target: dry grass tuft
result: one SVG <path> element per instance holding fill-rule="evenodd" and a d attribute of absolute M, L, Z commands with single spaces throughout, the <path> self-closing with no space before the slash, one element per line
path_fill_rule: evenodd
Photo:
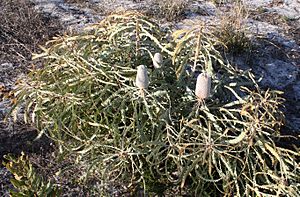
<path fill-rule="evenodd" d="M 227 13 L 221 16 L 220 15 L 221 20 L 220 24 L 216 31 L 216 35 L 221 42 L 226 46 L 226 51 L 233 54 L 237 54 L 242 52 L 247 51 L 251 48 L 251 42 L 249 38 L 247 36 L 246 28 L 244 24 L 244 22 L 247 18 L 248 17 L 248 13 L 245 7 L 240 3 L 236 3 Z"/>

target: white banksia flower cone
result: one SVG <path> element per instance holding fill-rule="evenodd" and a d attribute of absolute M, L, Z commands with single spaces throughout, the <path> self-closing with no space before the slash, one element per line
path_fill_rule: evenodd
<path fill-rule="evenodd" d="M 153 59 L 153 66 L 156 68 L 161 68 L 163 62 L 163 58 L 161 54 L 159 53 L 155 53 Z"/>
<path fill-rule="evenodd" d="M 196 89 L 195 88 L 195 93 L 197 97 L 197 98 L 202 100 L 208 98 L 210 96 L 211 84 L 211 76 L 209 74 L 205 73 L 201 73 L 197 78 Z"/>
<path fill-rule="evenodd" d="M 147 69 L 145 65 L 141 65 L 137 67 L 136 84 L 137 87 L 141 89 L 147 89 L 149 85 L 149 81 L 147 71 Z"/>

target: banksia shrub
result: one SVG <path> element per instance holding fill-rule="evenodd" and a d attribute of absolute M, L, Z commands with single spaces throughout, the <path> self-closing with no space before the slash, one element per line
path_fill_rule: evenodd
<path fill-rule="evenodd" d="M 43 53 L 35 56 L 48 60 L 43 68 L 32 72 L 26 81 L 19 83 L 15 93 L 17 101 L 13 109 L 24 107 L 25 111 L 24 118 L 35 125 L 42 134 L 46 134 L 56 141 L 62 156 L 69 155 L 75 156 L 77 162 L 86 166 L 86 173 L 100 177 L 104 184 L 119 182 L 123 185 L 141 188 L 148 192 L 159 192 L 154 189 L 160 187 L 160 195 L 168 188 L 180 187 L 182 190 L 191 191 L 197 196 L 264 196 L 268 195 L 289 196 L 299 196 L 300 170 L 298 152 L 278 147 L 273 139 L 280 138 L 279 130 L 285 120 L 279 107 L 283 104 L 279 92 L 271 90 L 261 91 L 251 72 L 239 70 L 226 63 L 215 47 L 220 45 L 204 26 L 197 26 L 187 29 L 179 30 L 170 35 L 160 29 L 158 25 L 137 13 L 126 13 L 122 15 L 113 15 L 96 25 L 87 33 L 75 36 L 63 36 L 49 42 Z M 145 65 L 150 65 L 153 60 L 151 54 L 161 50 L 168 65 L 154 71 L 146 70 Z M 206 99 L 205 105 L 199 105 L 199 99 Z M 140 89 L 146 89 L 144 95 L 140 97 Z M 199 75 L 198 79 L 194 76 L 204 70 L 207 72 Z M 195 90 L 196 98 L 192 92 L 187 90 Z M 212 76 L 214 83 L 211 89 Z"/>

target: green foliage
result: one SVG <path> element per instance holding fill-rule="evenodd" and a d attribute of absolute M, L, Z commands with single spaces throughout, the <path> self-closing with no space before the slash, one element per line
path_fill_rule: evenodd
<path fill-rule="evenodd" d="M 137 13 L 126 13 L 122 15 L 111 15 L 100 23 L 93 26 L 85 33 L 81 35 L 59 37 L 49 42 L 43 53 L 35 56 L 48 60 L 43 68 L 33 71 L 29 76 L 28 80 L 20 82 L 15 92 L 17 101 L 13 109 L 15 114 L 22 106 L 25 110 L 24 119 L 36 125 L 42 134 L 46 134 L 57 142 L 63 155 L 73 154 L 78 162 L 87 164 L 88 173 L 100 176 L 104 182 L 122 181 L 131 185 L 142 185 L 144 189 L 159 193 L 171 186 L 194 189 L 196 196 L 210 196 L 220 194 L 227 196 L 249 196 L 274 195 L 295 196 L 299 195 L 299 153 L 276 146 L 273 139 L 279 136 L 279 130 L 284 118 L 279 108 L 283 101 L 278 91 L 264 91 L 259 88 L 252 74 L 248 71 L 240 71 L 224 61 L 215 47 L 221 45 L 214 36 L 202 25 L 172 32 L 160 29 L 158 25 Z M 212 79 L 212 88 L 210 97 L 205 100 L 198 100 L 194 94 L 196 75 L 201 72 L 208 72 Z M 136 68 L 141 64 L 148 66 L 149 86 L 145 91 L 135 87 Z M 161 52 L 164 57 L 162 67 L 157 69 L 149 69 L 155 52 Z M 159 185 L 160 191 L 153 191 L 153 185 Z"/>
<path fill-rule="evenodd" d="M 11 190 L 9 194 L 13 197 L 23 197 L 48 196 L 60 196 L 60 191 L 58 187 L 53 185 L 50 181 L 46 182 L 44 180 L 41 176 L 38 175 L 32 165 L 28 159 L 28 155 L 26 157 L 22 151 L 22 155 L 20 157 L 16 158 L 10 155 L 6 155 L 5 158 L 8 161 L 3 163 L 6 168 L 12 173 L 14 177 L 10 180 L 16 190 Z"/>

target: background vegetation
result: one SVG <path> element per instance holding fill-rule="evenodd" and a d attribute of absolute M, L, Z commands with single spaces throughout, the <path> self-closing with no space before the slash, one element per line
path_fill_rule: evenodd
<path fill-rule="evenodd" d="M 1 1 L 0 4 L 1 9 L 0 16 L 0 63 L 4 63 L 9 60 L 10 62 L 17 63 L 25 63 L 31 60 L 31 54 L 38 51 L 39 49 L 38 45 L 43 43 L 51 38 L 58 33 L 61 28 L 60 24 L 51 20 L 47 17 L 42 15 L 33 9 L 33 4 L 26 0 L 8 0 L 6 1 Z"/>

